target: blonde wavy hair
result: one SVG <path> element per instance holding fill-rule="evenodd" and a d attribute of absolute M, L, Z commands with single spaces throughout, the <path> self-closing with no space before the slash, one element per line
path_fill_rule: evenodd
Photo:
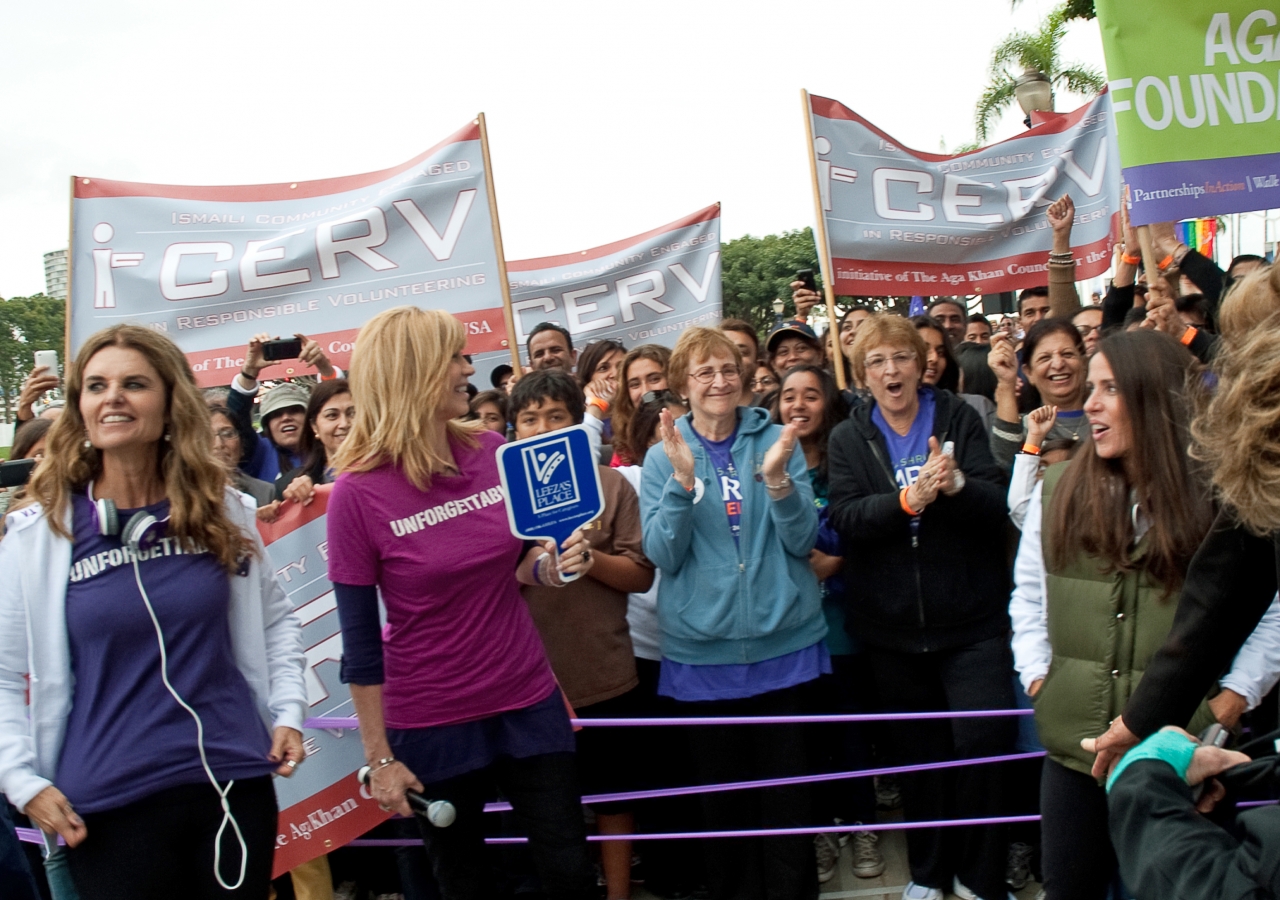
<path fill-rule="evenodd" d="M 159 441 L 158 467 L 171 508 L 166 533 L 187 548 L 203 548 L 216 557 L 227 571 L 235 571 L 245 556 L 255 554 L 255 543 L 229 519 L 225 510 L 227 477 L 223 466 L 213 457 L 209 413 L 184 354 L 168 337 L 138 325 L 115 325 L 88 337 L 65 375 L 66 408 L 50 428 L 45 459 L 36 467 L 26 493 L 28 501 L 41 503 L 52 531 L 66 539 L 73 538 L 65 523 L 72 494 L 86 491 L 89 482 L 102 476 L 102 451 L 87 445 L 86 426 L 79 407 L 85 367 L 99 351 L 112 346 L 132 349 L 144 357 L 164 382 L 166 393 L 166 427 L 168 439 Z"/>
<path fill-rule="evenodd" d="M 360 329 L 351 356 L 349 376 L 356 413 L 351 430 L 332 461 L 337 471 L 365 472 L 390 464 L 397 466 L 418 490 L 429 489 L 432 475 L 445 471 L 448 462 L 433 450 L 428 436 L 440 427 L 438 413 L 450 388 L 447 376 L 450 361 L 465 348 L 465 329 L 460 321 L 445 311 L 402 306 L 380 312 Z M 477 434 L 484 429 L 482 423 L 450 419 L 444 425 L 448 437 L 468 447 L 478 447 Z"/>
<path fill-rule="evenodd" d="M 1192 424 L 1192 455 L 1212 466 L 1214 488 L 1243 525 L 1260 536 L 1280 529 L 1280 266 L 1252 272 L 1234 286 L 1220 309 L 1221 341 L 1213 367 L 1218 380 L 1217 390 Z"/>

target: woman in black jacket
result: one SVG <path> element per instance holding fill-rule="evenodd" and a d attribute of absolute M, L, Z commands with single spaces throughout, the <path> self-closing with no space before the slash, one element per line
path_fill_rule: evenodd
<path fill-rule="evenodd" d="M 1003 480 L 977 412 L 952 393 L 921 384 L 928 352 L 913 323 L 900 317 L 878 314 L 861 325 L 851 352 L 855 376 L 869 388 L 872 397 L 833 432 L 829 447 L 829 520 L 845 543 L 844 581 L 849 628 L 867 648 L 882 702 L 891 711 L 923 711 L 1013 708 L 1007 608 L 1010 581 L 1004 551 L 1006 510 Z M 940 900 L 956 881 L 956 893 L 991 900 L 1003 899 L 1007 845 L 1000 827 L 973 829 L 915 829 L 907 832 L 912 881 L 902 896 L 907 900 Z M 911 763 L 1009 753 L 1016 729 L 1010 717 L 913 721 L 891 729 L 899 762 Z M 926 820 L 994 815 L 1001 811 L 1000 777 L 992 766 L 957 769 L 956 774 L 924 773 L 902 779 L 907 819 Z"/>

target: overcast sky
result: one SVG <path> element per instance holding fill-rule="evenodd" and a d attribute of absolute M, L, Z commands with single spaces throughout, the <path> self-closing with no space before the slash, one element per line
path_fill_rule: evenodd
<path fill-rule="evenodd" d="M 799 89 L 839 99 L 910 148 L 936 152 L 973 139 L 973 106 L 986 81 L 990 49 L 1013 28 L 1033 28 L 1053 3 L 1027 0 L 1014 12 L 1007 0 L 797 0 L 771 4 L 724 0 L 654 3 L 349 0 L 104 0 L 8 0 L 0 11 L 0 297 L 43 291 L 42 253 L 67 246 L 69 175 L 179 184 L 240 184 L 311 179 L 372 171 L 406 161 L 486 112 L 506 256 L 515 259 L 570 252 L 639 233 L 720 200 L 726 239 L 810 225 L 813 217 Z M 1102 68 L 1101 45 L 1095 23 L 1074 23 L 1064 56 Z M 1020 115 L 1007 114 L 996 133 L 1001 139 L 1021 130 Z M 1074 109 L 1080 98 L 1063 96 L 1057 108 Z"/>

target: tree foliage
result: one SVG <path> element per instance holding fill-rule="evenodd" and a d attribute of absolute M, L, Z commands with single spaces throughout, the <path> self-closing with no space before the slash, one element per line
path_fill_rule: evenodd
<path fill-rule="evenodd" d="M 722 247 L 721 263 L 724 318 L 739 318 L 751 323 L 762 337 L 771 329 L 774 321 L 773 301 L 778 297 L 785 301 L 784 319 L 795 315 L 790 286 L 798 269 L 813 268 L 818 286 L 822 291 L 822 279 L 812 228 L 806 228 L 758 237 L 748 235 L 725 243 Z M 901 298 L 878 298 L 837 296 L 836 301 L 838 315 L 856 303 L 878 309 L 906 308 Z M 820 305 L 811 315 L 811 320 L 826 321 L 825 307 Z"/>
<path fill-rule="evenodd" d="M 1095 0 L 1065 0 L 1063 7 L 1068 20 L 1074 19 L 1091 20 L 1096 18 Z M 1016 8 L 1020 4 L 1021 0 L 1012 0 L 1012 6 Z"/>
<path fill-rule="evenodd" d="M 787 304 L 786 318 L 795 314 L 790 299 L 792 282 L 798 269 L 811 268 L 821 286 L 818 257 L 812 229 L 806 228 L 758 237 L 748 235 L 723 244 L 721 262 L 724 318 L 741 318 L 752 323 L 762 335 L 770 328 L 774 320 L 773 301 L 781 297 Z"/>
<path fill-rule="evenodd" d="M 39 294 L 27 297 L 15 297 L 0 302 L 0 392 L 3 396 L 5 421 L 11 421 L 23 380 L 34 365 L 33 355 L 36 350 L 57 350 L 60 355 L 64 352 L 66 323 L 64 300 Z"/>
<path fill-rule="evenodd" d="M 991 129 L 999 117 L 1015 100 L 1016 77 L 1024 70 L 1036 70 L 1045 74 L 1053 86 L 1086 96 L 1100 92 L 1106 85 L 1105 75 L 1097 70 L 1083 65 L 1065 62 L 1061 58 L 1061 46 L 1069 19 L 1082 16 L 1086 4 L 1073 0 L 1069 0 L 1049 13 L 1037 32 L 1014 31 L 993 50 L 989 81 L 975 109 L 975 130 L 980 143 L 988 142 Z M 1092 2 L 1087 9 L 1092 19 Z"/>

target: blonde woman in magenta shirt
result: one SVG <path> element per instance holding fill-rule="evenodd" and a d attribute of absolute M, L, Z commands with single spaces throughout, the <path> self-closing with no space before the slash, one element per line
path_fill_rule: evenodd
<path fill-rule="evenodd" d="M 440 889 L 449 900 L 487 896 L 492 873 L 485 867 L 483 805 L 500 791 L 511 801 L 549 898 L 587 898 L 594 889 L 573 753 L 574 734 L 536 629 L 519 591 L 519 584 L 563 585 L 559 575 L 590 570 L 589 544 L 576 532 L 555 555 L 551 546 L 528 546 L 510 534 L 495 456 L 502 437 L 459 418 L 468 412 L 467 378 L 475 371 L 462 355 L 466 336 L 461 322 L 444 312 L 405 306 L 384 311 L 360 329 L 349 372 L 357 416 L 334 461 L 338 474 L 328 507 L 329 576 L 335 587 L 344 643 L 341 679 L 350 685 L 375 799 L 385 808 L 410 816 L 406 789 L 454 804 L 458 819 L 445 829 L 418 820 Z M 389 636 L 384 645 L 379 625 L 378 596 L 386 609 Z"/>

